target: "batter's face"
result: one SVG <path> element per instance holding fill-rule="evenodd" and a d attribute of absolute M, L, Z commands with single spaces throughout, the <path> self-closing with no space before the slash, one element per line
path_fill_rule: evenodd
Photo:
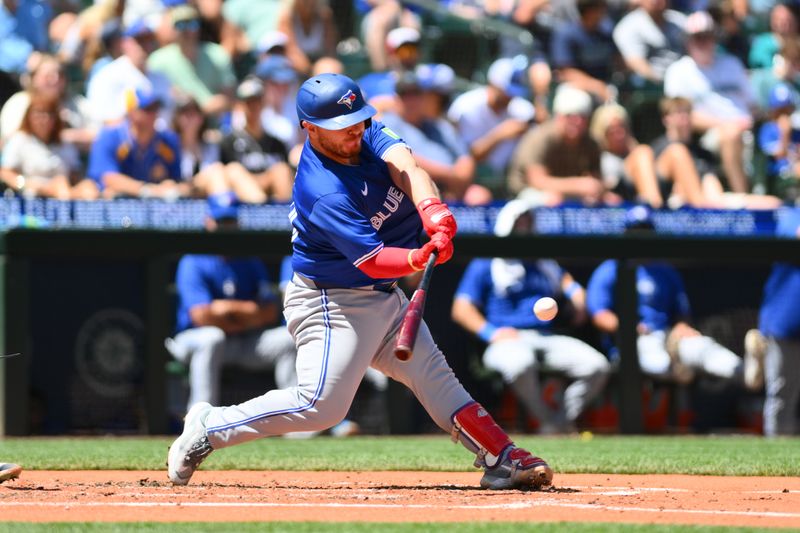
<path fill-rule="evenodd" d="M 339 130 L 327 130 L 304 121 L 305 127 L 308 131 L 309 141 L 314 148 L 330 159 L 345 164 L 355 164 L 359 162 L 362 140 L 365 130 L 365 122 L 360 122 L 347 128 Z"/>

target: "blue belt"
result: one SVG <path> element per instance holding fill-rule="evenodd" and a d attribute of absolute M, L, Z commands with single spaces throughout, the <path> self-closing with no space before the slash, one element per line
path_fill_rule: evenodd
<path fill-rule="evenodd" d="M 308 288 L 323 289 L 341 289 L 364 290 L 368 290 L 392 293 L 399 283 L 396 281 L 379 283 L 371 285 L 352 287 L 345 287 L 331 283 L 315 281 L 296 273 L 295 272 L 293 281 L 297 284 Z"/>

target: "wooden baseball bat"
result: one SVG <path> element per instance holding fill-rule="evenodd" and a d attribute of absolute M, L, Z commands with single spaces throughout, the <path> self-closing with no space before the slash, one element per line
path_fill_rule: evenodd
<path fill-rule="evenodd" d="M 422 278 L 409 303 L 396 339 L 394 353 L 397 358 L 402 361 L 406 361 L 411 358 L 415 342 L 424 311 L 426 299 L 426 295 L 430 282 L 435 263 L 438 255 L 438 251 L 434 251 L 429 258 L 423 272 Z"/>

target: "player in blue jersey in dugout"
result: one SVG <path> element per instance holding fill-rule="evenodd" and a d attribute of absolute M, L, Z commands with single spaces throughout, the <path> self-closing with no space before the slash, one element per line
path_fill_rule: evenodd
<path fill-rule="evenodd" d="M 236 406 L 219 407 L 198 403 L 187 414 L 183 432 L 170 447 L 167 464 L 170 481 L 185 486 L 199 465 L 212 451 L 268 436 L 329 428 L 344 418 L 366 369 L 371 366 L 410 388 L 438 426 L 476 455 L 475 465 L 485 470 L 480 485 L 488 489 L 537 488 L 551 484 L 553 473 L 545 461 L 518 447 L 461 385 L 434 342 L 426 325 L 422 322 L 410 361 L 396 359 L 392 347 L 409 301 L 396 285 L 398 279 L 422 269 L 435 250 L 438 265 L 451 259 L 457 226 L 454 216 L 440 200 L 431 178 L 417 165 L 410 150 L 396 134 L 372 118 L 377 111 L 365 103 L 360 88 L 348 76 L 323 73 L 305 81 L 297 93 L 297 116 L 308 135 L 297 170 L 291 214 L 294 276 L 284 297 L 284 315 L 297 347 L 297 386 L 272 391 Z M 419 236 L 423 228 L 431 240 L 420 246 Z"/>

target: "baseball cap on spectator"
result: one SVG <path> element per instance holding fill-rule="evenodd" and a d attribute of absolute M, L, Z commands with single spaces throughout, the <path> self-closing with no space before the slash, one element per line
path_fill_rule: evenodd
<path fill-rule="evenodd" d="M 255 77 L 246 77 L 238 86 L 236 92 L 236 98 L 243 100 L 247 100 L 251 98 L 263 96 L 264 92 L 264 88 L 261 80 Z"/>
<path fill-rule="evenodd" d="M 685 27 L 687 35 L 691 36 L 695 36 L 707 34 L 713 34 L 715 30 L 715 24 L 710 14 L 705 11 L 696 11 L 687 17 Z"/>
<path fill-rule="evenodd" d="M 494 227 L 495 236 L 504 237 L 511 235 L 513 231 L 518 219 L 525 214 L 530 213 L 532 209 L 538 205 L 538 202 L 530 198 L 517 198 L 507 202 L 498 213 Z"/>
<path fill-rule="evenodd" d="M 527 59 L 520 55 L 513 58 L 501 58 L 492 63 L 487 74 L 487 81 L 493 86 L 501 90 L 507 95 L 513 97 L 523 97 L 528 95 L 529 91 L 527 83 L 527 69 L 529 65 Z"/>
<path fill-rule="evenodd" d="M 182 25 L 191 24 L 192 22 L 199 21 L 199 12 L 193 7 L 187 4 L 180 4 L 170 10 L 170 16 L 173 24 L 177 29 Z"/>
<path fill-rule="evenodd" d="M 288 41 L 288 37 L 285 33 L 275 30 L 270 31 L 266 31 L 259 40 L 256 49 L 259 54 L 275 53 L 276 52 L 283 51 Z"/>
<path fill-rule="evenodd" d="M 274 55 L 264 59 L 258 63 L 254 70 L 255 75 L 263 80 L 278 83 L 289 83 L 294 82 L 297 78 L 297 74 L 286 57 Z"/>
<path fill-rule="evenodd" d="M 774 111 L 780 109 L 796 106 L 796 100 L 795 95 L 791 87 L 785 83 L 777 83 L 770 91 L 768 98 L 768 105 L 770 110 Z"/>
<path fill-rule="evenodd" d="M 417 29 L 410 27 L 398 27 L 388 32 L 386 39 L 386 46 L 391 50 L 396 50 L 402 46 L 409 44 L 418 46 L 421 40 L 421 35 Z"/>
<path fill-rule="evenodd" d="M 449 95 L 454 89 L 455 77 L 455 73 L 452 68 L 444 64 L 420 64 L 415 70 L 419 85 L 424 90 L 436 92 L 442 94 Z"/>
<path fill-rule="evenodd" d="M 238 199 L 233 192 L 226 192 L 210 195 L 207 200 L 208 215 L 216 221 L 227 219 L 238 220 L 239 203 Z"/>
<path fill-rule="evenodd" d="M 126 105 L 126 110 L 129 112 L 135 109 L 147 109 L 162 105 L 162 102 L 158 94 L 150 88 L 141 87 L 136 89 L 130 88 L 125 91 Z"/>
<path fill-rule="evenodd" d="M 120 20 L 117 18 L 112 18 L 104 23 L 101 28 L 100 38 L 106 47 L 112 42 L 123 35 L 123 32 Z"/>
<path fill-rule="evenodd" d="M 127 26 L 125 28 L 122 33 L 123 36 L 128 37 L 136 38 L 145 35 L 154 33 L 152 27 L 148 24 L 146 20 L 142 18 L 143 19 L 137 19 Z"/>
<path fill-rule="evenodd" d="M 553 103 L 553 112 L 557 115 L 582 115 L 587 116 L 591 114 L 592 110 L 592 102 L 591 97 L 587 92 L 569 85 L 563 84 L 557 88 Z"/>
<path fill-rule="evenodd" d="M 420 81 L 417 75 L 413 72 L 406 71 L 406 72 L 401 73 L 395 82 L 395 92 L 400 95 L 416 92 L 420 92 L 422 88 Z"/>

